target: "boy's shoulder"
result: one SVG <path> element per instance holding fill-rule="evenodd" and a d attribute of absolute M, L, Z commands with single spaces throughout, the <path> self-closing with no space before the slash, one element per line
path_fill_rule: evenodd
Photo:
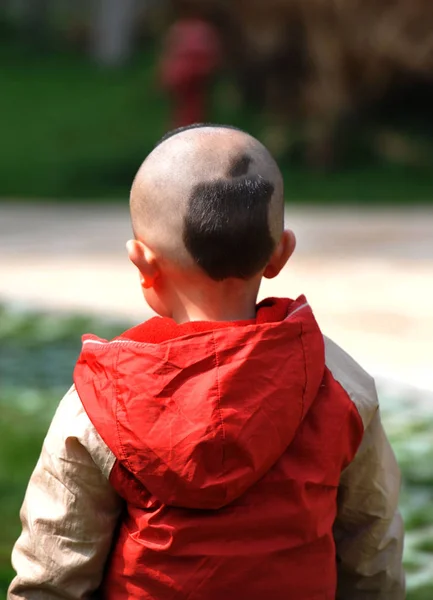
<path fill-rule="evenodd" d="M 103 440 L 87 414 L 75 387 L 73 384 L 59 404 L 53 419 L 45 441 L 48 450 L 52 450 L 56 454 L 60 454 L 67 449 L 71 452 L 71 444 L 67 442 L 74 439 L 78 441 L 80 447 L 84 448 L 90 456 L 95 464 L 107 479 L 115 462 L 115 457 Z"/>
<path fill-rule="evenodd" d="M 341 385 L 357 408 L 363 423 L 365 429 L 369 424 L 377 411 L 379 406 L 375 383 L 374 379 L 347 353 L 343 349 L 330 339 L 324 336 L 325 350 L 325 362 L 334 379 Z"/>

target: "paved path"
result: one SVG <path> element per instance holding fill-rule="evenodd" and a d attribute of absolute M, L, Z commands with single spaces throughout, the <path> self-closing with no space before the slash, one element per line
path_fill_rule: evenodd
<path fill-rule="evenodd" d="M 299 240 L 296 254 L 279 277 L 264 284 L 261 295 L 284 295 L 293 297 L 302 293 L 306 294 L 325 333 L 342 345 L 363 365 L 372 372 L 433 389 L 433 209 L 415 209 L 387 211 L 337 209 L 329 210 L 293 207 L 286 214 L 287 225 L 294 229 Z M 130 234 L 127 207 L 82 205 L 74 206 L 0 204 L 0 300 L 19 306 L 80 311 L 119 316 L 134 321 L 146 319 L 150 313 L 142 301 L 134 269 L 127 261 L 124 245 Z"/>

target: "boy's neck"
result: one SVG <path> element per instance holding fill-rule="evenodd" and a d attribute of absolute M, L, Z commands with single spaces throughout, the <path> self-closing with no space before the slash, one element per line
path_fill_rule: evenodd
<path fill-rule="evenodd" d="M 222 290 L 215 290 L 210 294 L 203 293 L 202 290 L 194 290 L 194 292 L 178 298 L 178 301 L 173 308 L 172 318 L 179 324 L 194 321 L 244 321 L 251 320 L 256 318 L 256 309 L 258 289 L 248 290 L 246 285 L 242 291 L 237 293 L 233 288 L 224 289 L 224 285 Z"/>
<path fill-rule="evenodd" d="M 256 303 L 254 302 L 253 306 L 237 310 L 229 307 L 220 307 L 219 310 L 204 310 L 199 307 L 194 306 L 189 308 L 183 307 L 173 313 L 173 318 L 178 324 L 195 321 L 210 321 L 214 322 L 221 321 L 227 322 L 232 321 L 246 321 L 255 319 L 256 315 Z"/>

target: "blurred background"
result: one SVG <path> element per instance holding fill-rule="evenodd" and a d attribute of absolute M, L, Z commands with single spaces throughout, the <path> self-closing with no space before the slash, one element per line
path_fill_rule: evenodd
<path fill-rule="evenodd" d="M 141 299 L 136 272 L 127 262 L 124 244 L 131 234 L 128 216 L 128 192 L 137 167 L 167 129 L 204 121 L 238 125 L 264 141 L 278 160 L 286 181 L 287 223 L 298 236 L 297 252 L 279 278 L 264 285 L 261 295 L 307 296 L 324 331 L 375 376 L 386 428 L 404 473 L 401 506 L 408 532 L 405 553 L 409 600 L 433 598 L 433 14 L 432 0 L 170 0 L 0 0 L 0 596 L 13 576 L 9 552 L 20 530 L 18 510 L 56 404 L 70 385 L 82 333 L 89 332 L 108 338 L 151 315 Z"/>

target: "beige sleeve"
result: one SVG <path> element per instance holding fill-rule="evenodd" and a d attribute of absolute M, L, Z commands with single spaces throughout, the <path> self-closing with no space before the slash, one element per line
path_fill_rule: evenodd
<path fill-rule="evenodd" d="M 362 444 L 354 460 L 343 473 L 341 478 L 338 499 L 338 514 L 334 528 L 338 563 L 338 587 L 337 600 L 405 600 L 405 579 L 402 563 L 404 529 L 401 517 L 398 511 L 398 503 L 400 484 L 400 473 L 392 450 L 382 427 L 379 410 L 376 413 L 365 432 Z"/>
<path fill-rule="evenodd" d="M 364 436 L 355 458 L 342 474 L 338 495 L 338 512 L 334 527 L 338 567 L 338 585 L 337 600 L 405 600 L 405 577 L 402 564 L 404 529 L 398 506 L 401 479 L 400 472 L 392 449 L 382 426 L 376 391 L 373 379 L 333 342 L 325 339 L 327 366 L 346 391 L 356 406 L 364 424 Z"/>
<path fill-rule="evenodd" d="M 75 389 L 71 388 L 59 405 L 43 445 L 42 452 L 29 483 L 20 515 L 23 529 L 12 553 L 12 564 L 17 574 L 8 591 L 8 600 L 24 599 L 29 600 L 75 600 L 88 598 L 100 586 L 104 568 L 121 508 L 121 501 L 107 480 L 116 459 L 97 433 L 84 410 Z"/>

